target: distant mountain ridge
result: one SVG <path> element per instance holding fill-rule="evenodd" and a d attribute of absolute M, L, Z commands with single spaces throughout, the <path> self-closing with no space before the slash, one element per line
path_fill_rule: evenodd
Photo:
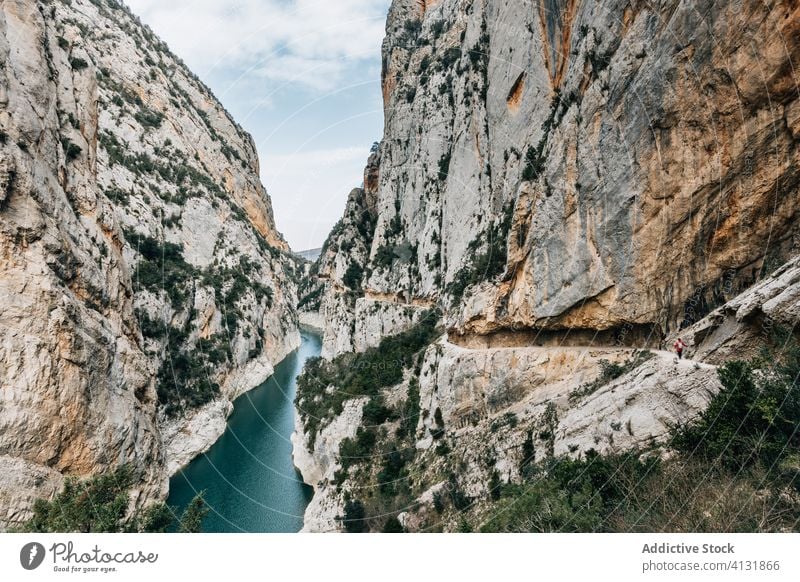
<path fill-rule="evenodd" d="M 295 254 L 309 261 L 316 261 L 319 257 L 323 248 L 321 247 L 312 249 L 296 252 Z"/>

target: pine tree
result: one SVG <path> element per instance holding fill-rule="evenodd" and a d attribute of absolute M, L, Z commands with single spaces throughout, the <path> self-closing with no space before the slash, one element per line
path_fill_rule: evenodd
<path fill-rule="evenodd" d="M 529 466 L 535 461 L 535 448 L 533 440 L 533 433 L 530 429 L 522 446 L 522 458 L 520 464 L 520 472 L 523 477 L 525 477 Z"/>
<path fill-rule="evenodd" d="M 204 499 L 204 492 L 199 492 L 192 500 L 181 518 L 179 531 L 182 533 L 200 533 L 203 521 L 209 512 L 209 510 Z"/>

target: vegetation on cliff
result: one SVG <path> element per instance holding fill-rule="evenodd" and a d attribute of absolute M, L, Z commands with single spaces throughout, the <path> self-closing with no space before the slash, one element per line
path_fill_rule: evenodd
<path fill-rule="evenodd" d="M 175 509 L 163 503 L 156 503 L 136 511 L 130 512 L 131 489 L 136 485 L 137 480 L 129 466 L 123 466 L 113 472 L 82 480 L 67 477 L 61 492 L 51 501 L 38 498 L 33 507 L 34 515 L 17 531 L 27 533 L 65 533 L 69 532 L 84 533 L 163 533 L 172 528 L 184 533 L 196 533 L 200 531 L 203 519 L 208 512 L 201 492 L 193 500 L 179 519 Z"/>
<path fill-rule="evenodd" d="M 219 396 L 220 388 L 215 379 L 220 366 L 233 364 L 232 346 L 234 337 L 247 319 L 245 310 L 254 304 L 272 308 L 274 295 L 273 290 L 261 283 L 261 268 L 246 256 L 239 256 L 237 269 L 214 265 L 201 270 L 186 262 L 181 246 L 168 242 L 161 242 L 151 237 L 130 230 L 125 233 L 128 241 L 141 256 L 133 277 L 136 290 L 148 292 L 159 298 L 164 293 L 169 301 L 169 306 L 177 315 L 185 312 L 194 302 L 194 295 L 202 286 L 213 291 L 215 303 L 221 310 L 221 331 L 206 338 L 193 340 L 193 318 L 185 318 L 181 324 L 179 316 L 164 320 L 154 319 L 144 308 L 136 311 L 144 338 L 153 341 L 157 352 L 162 356 L 158 376 L 158 390 L 159 402 L 168 416 L 201 406 Z M 263 340 L 256 336 L 252 357 L 257 356 L 263 347 Z"/>
<path fill-rule="evenodd" d="M 526 470 L 523 482 L 500 486 L 500 500 L 475 516 L 482 531 L 571 531 L 650 532 L 654 531 L 723 532 L 797 531 L 800 520 L 800 436 L 797 429 L 800 416 L 800 348 L 790 333 L 778 331 L 779 351 L 765 350 L 763 356 L 752 361 L 730 361 L 718 370 L 724 388 L 696 421 L 675 429 L 671 445 L 677 455 L 664 461 L 650 451 L 634 450 L 622 455 L 601 456 L 591 451 L 581 459 L 551 458 Z"/>
<path fill-rule="evenodd" d="M 514 206 L 512 202 L 506 206 L 502 215 L 497 221 L 493 222 L 485 233 L 472 240 L 468 246 L 467 263 L 456 275 L 445 291 L 452 296 L 454 304 L 461 300 L 466 290 L 471 286 L 484 281 L 489 281 L 505 273 L 508 253 L 508 239 L 513 216 Z"/>
<path fill-rule="evenodd" d="M 309 440 L 309 448 L 313 447 L 318 432 L 326 422 L 340 414 L 346 401 L 361 396 L 369 396 L 371 400 L 364 408 L 365 419 L 384 422 L 391 414 L 381 402 L 380 389 L 402 382 L 404 371 L 412 365 L 415 357 L 439 335 L 438 327 L 441 315 L 439 311 L 431 311 L 423 315 L 419 323 L 403 333 L 384 338 L 377 347 L 369 349 L 362 353 L 344 354 L 328 362 L 320 358 L 310 359 L 298 381 L 296 404 Z"/>

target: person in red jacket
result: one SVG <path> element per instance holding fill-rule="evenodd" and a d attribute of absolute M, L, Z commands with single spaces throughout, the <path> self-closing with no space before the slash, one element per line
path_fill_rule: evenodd
<path fill-rule="evenodd" d="M 676 352 L 679 359 L 682 359 L 683 350 L 687 347 L 684 341 L 680 338 L 678 338 L 674 344 L 674 348 Z"/>

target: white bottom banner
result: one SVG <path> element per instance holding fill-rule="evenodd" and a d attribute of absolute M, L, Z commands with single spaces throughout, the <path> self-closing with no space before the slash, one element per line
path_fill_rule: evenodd
<path fill-rule="evenodd" d="M 288 579 L 354 582 L 382 580 L 412 582 L 464 580 L 540 580 L 544 579 L 601 581 L 654 580 L 800 580 L 800 534 L 654 534 L 493 534 L 343 535 L 213 534 L 178 535 L 66 534 L 62 535 L 0 534 L 0 580 L 103 580 L 116 581 L 167 580 L 215 580 L 219 581 Z"/>

